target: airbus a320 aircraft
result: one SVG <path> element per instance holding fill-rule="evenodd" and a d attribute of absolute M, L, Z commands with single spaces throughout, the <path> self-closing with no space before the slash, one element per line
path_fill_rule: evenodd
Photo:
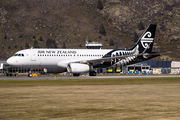
<path fill-rule="evenodd" d="M 89 72 L 90 77 L 91 76 L 95 76 L 96 74 L 97 73 L 93 70 L 96 68 L 101 68 L 113 66 L 123 66 L 136 63 L 143 61 L 145 61 L 158 56 L 161 54 L 152 51 L 156 28 L 156 25 L 153 24 L 152 23 L 142 35 L 133 48 L 128 50 L 116 49 L 62 49 L 27 49 L 19 51 L 13 56 L 8 59 L 7 62 L 10 65 L 19 67 L 34 68 L 42 68 L 46 69 L 48 73 L 55 73 L 68 72 L 73 73 L 74 76 L 78 76 L 82 73 Z M 28 75 L 31 76 L 31 74 Z"/>

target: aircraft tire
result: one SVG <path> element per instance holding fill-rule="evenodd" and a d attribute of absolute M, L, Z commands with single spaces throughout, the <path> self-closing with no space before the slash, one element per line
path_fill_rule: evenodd
<path fill-rule="evenodd" d="M 32 73 L 30 73 L 29 72 L 28 77 L 32 77 Z"/>
<path fill-rule="evenodd" d="M 77 77 L 80 76 L 80 73 L 73 73 L 73 76 Z"/>
<path fill-rule="evenodd" d="M 96 76 L 96 72 L 94 71 L 93 71 L 89 73 L 89 76 Z"/>

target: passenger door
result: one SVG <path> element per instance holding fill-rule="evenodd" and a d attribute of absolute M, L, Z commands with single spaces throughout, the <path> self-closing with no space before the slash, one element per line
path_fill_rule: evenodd
<path fill-rule="evenodd" d="M 31 51 L 31 61 L 36 61 L 36 51 L 32 50 Z"/>

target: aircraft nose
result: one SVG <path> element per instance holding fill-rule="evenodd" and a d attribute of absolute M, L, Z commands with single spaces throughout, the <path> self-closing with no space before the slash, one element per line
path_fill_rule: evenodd
<path fill-rule="evenodd" d="M 12 65 L 14 65 L 15 62 L 12 57 L 8 59 L 7 59 L 6 63 L 7 61 L 7 64 Z"/>

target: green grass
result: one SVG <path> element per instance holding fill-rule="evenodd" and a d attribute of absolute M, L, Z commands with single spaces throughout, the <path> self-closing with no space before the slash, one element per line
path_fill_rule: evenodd
<path fill-rule="evenodd" d="M 180 78 L 126 78 L 128 79 L 123 78 L 124 79 L 69 79 L 47 80 L 0 80 L 0 94 L 1 92 L 0 101 L 0 119 L 17 120 L 21 119 L 26 120 L 32 119 L 35 120 L 49 120 L 53 119 L 62 120 L 74 120 L 72 119 L 81 120 L 115 120 L 119 119 L 124 120 L 149 120 L 166 119 L 170 120 L 179 119 L 180 110 L 178 106 L 180 103 L 179 101 L 180 97 L 180 86 L 179 88 Z"/>
<path fill-rule="evenodd" d="M 135 79 L 129 78 L 122 78 L 120 79 L 69 79 L 45 80 L 1 80 L 0 83 L 0 87 L 6 87 L 25 86 L 48 86 L 53 85 L 57 86 L 62 85 L 126 85 L 137 84 L 135 85 L 142 84 L 161 84 L 176 83 L 180 83 L 180 78 L 133 78 Z"/>

